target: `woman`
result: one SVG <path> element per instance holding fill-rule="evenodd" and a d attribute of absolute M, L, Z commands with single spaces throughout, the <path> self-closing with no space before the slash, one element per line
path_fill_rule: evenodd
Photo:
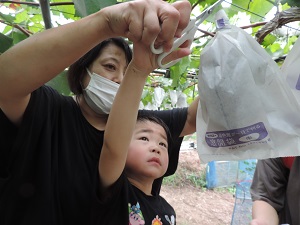
<path fill-rule="evenodd" d="M 172 5 L 159 0 L 143 0 L 119 4 L 107 8 L 73 23 L 45 31 L 29 38 L 0 55 L 0 169 L 0 224 L 87 224 L 90 217 L 90 201 L 94 198 L 93 185 L 97 176 L 97 166 L 104 132 L 106 117 L 96 114 L 87 104 L 82 94 L 75 98 L 63 96 L 44 84 L 50 80 L 100 42 L 110 37 L 122 36 L 130 38 L 134 42 L 141 42 L 148 47 L 158 34 L 160 42 L 165 43 L 164 49 L 169 50 L 174 36 L 178 36 L 189 20 L 190 5 L 187 1 L 177 2 Z M 179 118 L 188 117 L 183 123 L 184 129 L 179 125 L 172 131 L 179 136 L 194 132 L 194 108 L 190 108 L 186 114 L 175 113 Z M 168 60 L 182 57 L 189 54 L 184 48 L 173 54 Z M 162 114 L 161 118 L 165 117 L 169 125 L 178 118 L 171 113 Z M 88 88 L 89 76 L 87 71 L 81 85 Z M 91 74 L 99 72 L 94 63 L 87 68 Z M 181 139 L 177 138 L 176 144 L 180 143 Z M 168 168 L 172 172 L 175 168 Z"/>

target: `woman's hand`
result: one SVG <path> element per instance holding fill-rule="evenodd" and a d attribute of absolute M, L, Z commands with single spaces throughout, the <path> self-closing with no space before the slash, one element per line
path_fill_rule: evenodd
<path fill-rule="evenodd" d="M 109 28 L 106 30 L 111 31 L 111 36 L 122 36 L 127 38 L 134 42 L 140 42 L 149 46 L 156 38 L 155 47 L 163 46 L 164 51 L 169 51 L 173 44 L 174 37 L 179 37 L 182 31 L 187 25 L 190 19 L 191 7 L 190 3 L 187 1 L 181 1 L 170 4 L 161 0 L 136 0 L 108 7 L 100 11 L 103 14 Z"/>

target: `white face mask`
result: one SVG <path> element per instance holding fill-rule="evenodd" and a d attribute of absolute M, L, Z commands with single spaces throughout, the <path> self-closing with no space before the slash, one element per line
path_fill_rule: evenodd
<path fill-rule="evenodd" d="M 111 110 L 112 104 L 119 87 L 119 84 L 116 83 L 95 73 L 91 73 L 87 68 L 86 70 L 90 77 L 90 80 L 88 86 L 84 89 L 83 90 L 83 95 L 85 100 L 89 106 L 94 111 L 99 114 L 109 114 L 110 110 Z"/>

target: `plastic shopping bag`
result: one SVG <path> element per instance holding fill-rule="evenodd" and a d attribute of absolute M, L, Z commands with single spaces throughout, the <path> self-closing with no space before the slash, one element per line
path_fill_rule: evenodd
<path fill-rule="evenodd" d="M 240 28 L 225 23 L 225 29 L 220 28 L 215 36 L 201 52 L 201 63 L 199 69 L 199 89 L 200 101 L 197 114 L 197 147 L 201 161 L 206 162 L 214 160 L 231 160 L 258 159 L 299 155 L 300 145 L 300 107 L 278 66 L 267 53 L 252 37 Z"/>
<path fill-rule="evenodd" d="M 299 105 L 300 103 L 300 54 L 300 38 L 298 38 L 293 47 L 287 56 L 281 68 L 282 72 L 286 79 L 286 80 L 290 87 L 295 97 L 298 101 Z"/>

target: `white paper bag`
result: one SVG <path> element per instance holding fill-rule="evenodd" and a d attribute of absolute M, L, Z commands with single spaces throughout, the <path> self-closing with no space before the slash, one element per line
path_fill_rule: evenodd
<path fill-rule="evenodd" d="M 299 104 L 300 104 L 300 38 L 298 38 L 293 47 L 287 56 L 281 68 L 282 72 L 285 76 L 286 80 Z"/>
<path fill-rule="evenodd" d="M 267 53 L 252 37 L 243 30 L 235 26 L 229 25 L 230 29 L 221 29 L 202 51 L 199 70 L 199 81 L 198 86 L 200 98 L 197 115 L 197 147 L 201 161 L 206 162 L 214 160 L 231 160 L 258 159 L 299 155 L 300 145 L 300 107 L 278 66 Z"/>

